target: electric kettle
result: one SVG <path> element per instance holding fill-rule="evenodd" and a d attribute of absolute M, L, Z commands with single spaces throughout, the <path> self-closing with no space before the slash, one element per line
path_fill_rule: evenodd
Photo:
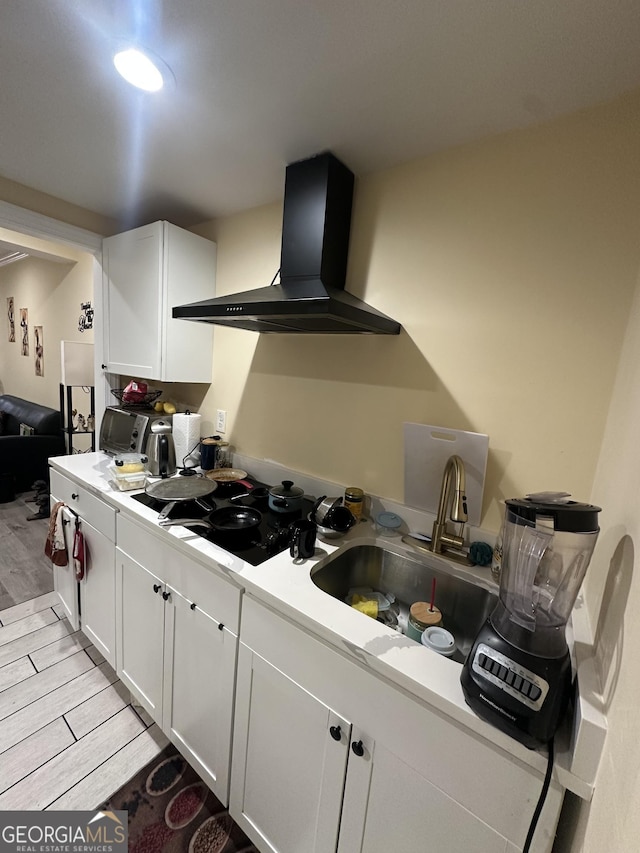
<path fill-rule="evenodd" d="M 148 470 L 150 475 L 165 478 L 172 476 L 176 471 L 176 462 L 174 441 L 171 432 L 171 425 L 163 420 L 158 420 L 152 424 L 145 452 L 148 458 Z"/>

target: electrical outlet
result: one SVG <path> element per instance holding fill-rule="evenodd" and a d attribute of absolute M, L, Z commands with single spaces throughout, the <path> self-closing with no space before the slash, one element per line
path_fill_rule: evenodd
<path fill-rule="evenodd" d="M 222 410 L 218 409 L 216 412 L 216 433 L 220 434 L 224 434 L 226 431 L 226 420 L 227 414 L 226 410 Z"/>

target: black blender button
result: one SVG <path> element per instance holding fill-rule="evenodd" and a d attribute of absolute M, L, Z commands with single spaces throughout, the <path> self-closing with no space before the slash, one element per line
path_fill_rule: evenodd
<path fill-rule="evenodd" d="M 477 658 L 479 666 L 484 669 L 486 669 L 487 659 L 487 657 L 484 653 L 480 653 Z"/>
<path fill-rule="evenodd" d="M 522 684 L 520 688 L 520 691 L 526 698 L 529 694 L 529 689 L 533 686 L 531 682 L 525 679 L 524 679 Z"/>
<path fill-rule="evenodd" d="M 512 686 L 516 677 L 515 673 L 511 670 L 508 670 L 505 680 L 508 685 Z"/>
<path fill-rule="evenodd" d="M 532 683 L 529 693 L 529 698 L 533 701 L 537 701 L 540 696 L 542 692 L 540 688 L 536 685 Z"/>
<path fill-rule="evenodd" d="M 507 678 L 506 677 L 508 671 L 506 667 L 502 665 L 499 665 L 498 670 L 496 674 L 499 679 L 503 681 Z"/>
<path fill-rule="evenodd" d="M 516 675 L 515 674 L 513 685 L 514 689 L 515 689 L 519 691 L 521 688 L 523 681 L 523 680 L 520 676 Z"/>

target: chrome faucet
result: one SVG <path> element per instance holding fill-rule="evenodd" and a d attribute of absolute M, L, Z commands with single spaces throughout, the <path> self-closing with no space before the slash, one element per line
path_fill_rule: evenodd
<path fill-rule="evenodd" d="M 459 523 L 465 523 L 468 519 L 465 490 L 465 470 L 463 461 L 458 455 L 452 455 L 447 461 L 444 469 L 437 516 L 433 526 L 430 548 L 434 553 L 441 553 L 448 548 L 462 549 L 464 545 L 463 537 L 447 532 L 447 519 Z"/>

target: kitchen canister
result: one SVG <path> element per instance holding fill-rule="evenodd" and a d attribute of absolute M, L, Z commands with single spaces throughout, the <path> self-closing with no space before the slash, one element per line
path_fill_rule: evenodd
<path fill-rule="evenodd" d="M 200 466 L 203 471 L 207 471 L 228 466 L 228 453 L 229 443 L 223 440 L 219 435 L 215 435 L 202 439 L 200 445 L 200 451 L 201 457 L 200 462 Z"/>
<path fill-rule="evenodd" d="M 175 450 L 176 460 L 178 468 L 187 467 L 195 467 L 198 459 L 190 459 L 190 455 L 198 451 L 200 441 L 201 415 L 197 413 L 186 412 L 173 414 L 172 423 L 172 428 Z"/>

